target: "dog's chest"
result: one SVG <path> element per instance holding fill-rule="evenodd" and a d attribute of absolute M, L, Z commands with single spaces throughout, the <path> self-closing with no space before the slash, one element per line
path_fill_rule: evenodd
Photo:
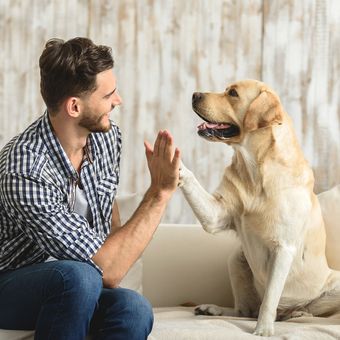
<path fill-rule="evenodd" d="M 266 277 L 267 277 L 268 265 L 271 249 L 274 245 L 271 238 L 265 237 L 264 234 L 259 233 L 251 229 L 245 221 L 236 227 L 236 231 L 241 242 L 243 251 L 249 265 L 254 275 L 257 276 L 257 280 L 263 283 Z"/>
<path fill-rule="evenodd" d="M 266 201 L 258 196 L 255 203 L 254 200 L 244 201 L 244 212 L 237 217 L 235 223 L 236 231 L 241 242 L 243 251 L 250 267 L 252 271 L 257 278 L 257 281 L 264 283 L 266 277 L 269 269 L 269 262 L 270 254 L 277 245 L 284 241 L 286 234 L 282 229 L 278 220 L 278 212 L 275 205 L 271 205 Z M 267 209 L 269 205 L 272 209 Z"/>

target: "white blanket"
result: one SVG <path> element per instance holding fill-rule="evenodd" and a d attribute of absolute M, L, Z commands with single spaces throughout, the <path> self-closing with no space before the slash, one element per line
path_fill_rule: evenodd
<path fill-rule="evenodd" d="M 340 340 L 340 313 L 329 318 L 307 317 L 295 318 L 288 321 L 275 323 L 275 336 L 264 338 L 252 335 L 256 324 L 256 319 L 232 317 L 195 316 L 193 312 L 193 308 L 187 307 L 165 307 L 161 308 L 154 308 L 155 321 L 153 330 L 147 340 L 251 340 L 259 339 L 278 340 Z M 0 340 L 33 340 L 34 335 L 34 331 L 10 331 L 2 330 L 0 333 Z"/>
<path fill-rule="evenodd" d="M 275 323 L 275 336 L 263 338 L 251 334 L 255 328 L 256 323 L 255 319 L 224 316 L 217 317 L 207 316 L 195 316 L 193 312 L 193 308 L 187 307 L 173 307 L 169 308 L 154 308 L 155 319 L 154 328 L 148 339 L 149 340 L 225 340 L 229 339 L 234 340 L 274 339 L 291 340 L 329 340 L 340 339 L 340 313 L 329 318 L 309 317 L 303 317 L 291 319 L 287 321 Z"/>

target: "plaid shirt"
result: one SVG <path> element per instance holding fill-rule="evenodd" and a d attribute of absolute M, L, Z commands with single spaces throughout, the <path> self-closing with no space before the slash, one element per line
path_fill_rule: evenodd
<path fill-rule="evenodd" d="M 106 133 L 93 133 L 89 135 L 85 149 L 85 156 L 81 167 L 80 176 L 71 163 L 58 140 L 52 131 L 47 112 L 22 133 L 12 139 L 0 152 L 0 271 L 17 268 L 27 265 L 44 261 L 50 256 L 60 259 L 70 259 L 89 263 L 99 269 L 90 259 L 101 246 L 110 232 L 112 213 L 112 206 L 116 193 L 119 180 L 119 168 L 121 149 L 121 134 L 119 128 L 112 124 L 111 130 Z M 93 219 L 90 225 L 86 218 L 74 212 L 75 194 L 75 187 L 80 180 L 92 214 Z"/>

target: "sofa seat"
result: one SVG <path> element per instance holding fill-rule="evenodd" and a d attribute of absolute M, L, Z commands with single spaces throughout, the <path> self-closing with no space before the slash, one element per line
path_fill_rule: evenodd
<path fill-rule="evenodd" d="M 252 333 L 256 325 L 256 319 L 220 316 L 219 317 L 199 316 L 194 315 L 193 308 L 185 307 L 175 307 L 169 308 L 163 307 L 154 309 L 155 317 L 155 322 L 153 330 L 148 339 L 149 340 L 222 340 L 230 339 L 235 340 L 250 340 L 261 339 L 261 337 L 253 335 Z M 264 339 L 287 340 L 331 340 L 340 339 L 340 313 L 330 318 L 306 317 L 295 318 L 287 321 L 275 323 L 275 336 L 262 338 Z"/>
<path fill-rule="evenodd" d="M 199 316 L 194 315 L 193 307 L 159 307 L 154 309 L 155 322 L 153 330 L 147 340 L 224 340 L 228 339 L 237 340 L 253 340 L 261 338 L 252 334 L 256 324 L 256 319 L 220 316 L 219 317 Z M 329 318 L 305 317 L 291 319 L 287 321 L 275 323 L 275 336 L 263 339 L 288 340 L 331 340 L 340 339 L 340 313 Z M 14 331 L 0 330 L 0 340 L 34 340 L 34 331 Z"/>

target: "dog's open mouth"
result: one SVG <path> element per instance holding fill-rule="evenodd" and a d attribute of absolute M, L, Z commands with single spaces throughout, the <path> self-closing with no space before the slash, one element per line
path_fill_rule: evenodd
<path fill-rule="evenodd" d="M 218 123 L 204 122 L 198 126 L 198 134 L 202 137 L 208 138 L 212 138 L 214 137 L 220 139 L 225 139 L 233 137 L 239 135 L 240 131 L 238 126 L 235 125 L 230 123 Z"/>

